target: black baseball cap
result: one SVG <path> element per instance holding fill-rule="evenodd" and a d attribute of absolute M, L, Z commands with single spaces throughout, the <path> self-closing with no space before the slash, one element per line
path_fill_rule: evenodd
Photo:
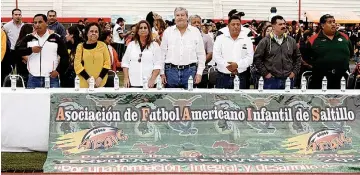
<path fill-rule="evenodd" d="M 329 14 L 326 14 L 322 16 L 319 21 L 320 24 L 325 24 L 328 18 L 333 18 L 335 17 Z"/>
<path fill-rule="evenodd" d="M 127 22 L 121 17 L 118 18 L 116 23 L 123 22 Z"/>
<path fill-rule="evenodd" d="M 235 9 L 233 9 L 228 13 L 228 17 L 230 17 L 234 15 L 236 15 L 240 17 L 245 16 L 245 13 L 244 12 L 240 12 Z"/>

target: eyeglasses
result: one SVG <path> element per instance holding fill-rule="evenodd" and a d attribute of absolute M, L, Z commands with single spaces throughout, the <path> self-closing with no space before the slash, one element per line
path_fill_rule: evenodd
<path fill-rule="evenodd" d="M 140 53 L 139 56 L 138 62 L 141 63 L 142 53 Z"/>

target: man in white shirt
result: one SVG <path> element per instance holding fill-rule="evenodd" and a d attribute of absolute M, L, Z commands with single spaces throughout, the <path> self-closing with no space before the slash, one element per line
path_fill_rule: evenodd
<path fill-rule="evenodd" d="M 188 25 L 188 12 L 185 8 L 177 7 L 174 12 L 176 26 L 168 27 L 164 32 L 161 45 L 162 55 L 162 62 L 165 64 L 164 69 L 161 70 L 161 75 L 163 83 L 168 88 L 188 88 L 188 80 L 191 75 L 194 80 L 194 84 L 198 84 L 201 82 L 203 71 L 205 67 L 205 63 L 206 57 L 202 36 L 198 28 Z"/>
<path fill-rule="evenodd" d="M 213 44 L 214 44 L 212 39 L 211 38 L 208 34 L 203 33 L 201 29 L 202 27 L 201 17 L 198 15 L 193 15 L 191 16 L 190 16 L 189 20 L 192 26 L 198 28 L 201 33 L 204 45 L 206 55 L 206 59 L 205 68 L 203 72 L 201 83 L 200 83 L 196 86 L 199 88 L 208 88 L 208 69 L 209 67 L 208 62 L 209 64 L 212 60 Z"/>
<path fill-rule="evenodd" d="M 9 39 L 11 44 L 10 51 L 10 56 L 9 65 L 10 63 L 13 67 L 14 69 L 15 63 L 16 64 L 18 68 L 18 65 L 23 64 L 22 61 L 22 59 L 16 55 L 15 48 L 16 43 L 19 37 L 19 34 L 21 29 L 24 24 L 22 21 L 22 13 L 20 9 L 13 9 L 12 12 L 12 20 L 4 25 L 3 28 Z M 11 72 L 9 69 L 10 72 L 6 71 L 7 72 L 1 72 L 7 75 Z M 21 66 L 19 67 L 23 67 L 25 66 Z"/>
<path fill-rule="evenodd" d="M 20 56 L 25 56 L 29 55 L 27 62 L 29 74 L 27 88 L 33 88 L 44 87 L 45 83 L 45 77 L 50 77 L 50 87 L 59 87 L 59 75 L 60 77 L 60 81 L 64 82 L 66 77 L 65 78 L 65 73 L 69 67 L 69 55 L 64 42 L 60 35 L 48 30 L 47 20 L 47 16 L 43 14 L 38 14 L 34 16 L 33 21 L 35 32 L 31 34 L 26 35 L 16 46 L 16 50 Z M 60 59 L 57 57 L 60 56 Z"/>
<path fill-rule="evenodd" d="M 254 56 L 253 45 L 251 39 L 247 35 L 247 33 L 243 33 L 241 29 L 241 22 L 240 17 L 234 15 L 230 17 L 228 26 L 229 30 L 229 34 L 224 34 L 219 36 L 215 42 L 214 46 L 213 57 L 217 65 L 218 73 L 217 75 L 216 88 L 226 89 L 230 89 L 234 88 L 234 79 L 236 75 L 239 77 L 240 83 L 240 89 L 247 89 L 246 72 L 247 68 L 253 63 L 253 54 Z"/>

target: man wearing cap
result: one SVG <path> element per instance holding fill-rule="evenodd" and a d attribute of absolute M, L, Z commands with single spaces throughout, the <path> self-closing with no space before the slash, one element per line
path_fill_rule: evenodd
<path fill-rule="evenodd" d="M 341 85 L 341 78 L 346 75 L 346 73 L 349 69 L 349 62 L 350 58 L 353 54 L 354 50 L 352 47 L 351 41 L 347 35 L 336 30 L 336 25 L 334 16 L 328 15 L 323 15 L 320 19 L 320 23 L 321 31 L 317 34 L 311 37 L 307 45 L 308 52 L 312 63 L 313 68 L 313 72 L 312 79 L 310 83 L 310 88 L 315 89 L 320 89 L 322 86 L 322 81 L 325 76 L 328 82 L 328 89 L 340 89 Z"/>
<path fill-rule="evenodd" d="M 213 44 L 214 44 L 210 36 L 210 35 L 203 33 L 201 29 L 203 24 L 202 25 L 201 17 L 198 15 L 192 15 L 191 17 L 190 15 L 189 21 L 192 26 L 198 28 L 201 33 L 204 44 L 205 51 L 206 55 L 206 59 L 205 66 L 206 66 L 203 73 L 201 83 L 196 87 L 201 88 L 208 88 L 208 70 L 211 65 L 209 65 L 207 64 L 211 62 L 213 66 L 214 64 L 213 60 L 212 62 Z"/>

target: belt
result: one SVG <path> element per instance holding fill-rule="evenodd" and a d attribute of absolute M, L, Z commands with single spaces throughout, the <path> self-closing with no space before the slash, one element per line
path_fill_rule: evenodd
<path fill-rule="evenodd" d="M 165 63 L 165 66 L 170 66 L 171 68 L 175 68 L 180 70 L 196 66 L 198 65 L 196 63 L 192 63 L 188 65 L 176 65 L 169 63 Z"/>
<path fill-rule="evenodd" d="M 233 78 L 237 75 L 239 74 L 232 74 L 234 73 L 228 74 L 220 72 L 218 72 L 218 74 L 231 77 Z"/>

